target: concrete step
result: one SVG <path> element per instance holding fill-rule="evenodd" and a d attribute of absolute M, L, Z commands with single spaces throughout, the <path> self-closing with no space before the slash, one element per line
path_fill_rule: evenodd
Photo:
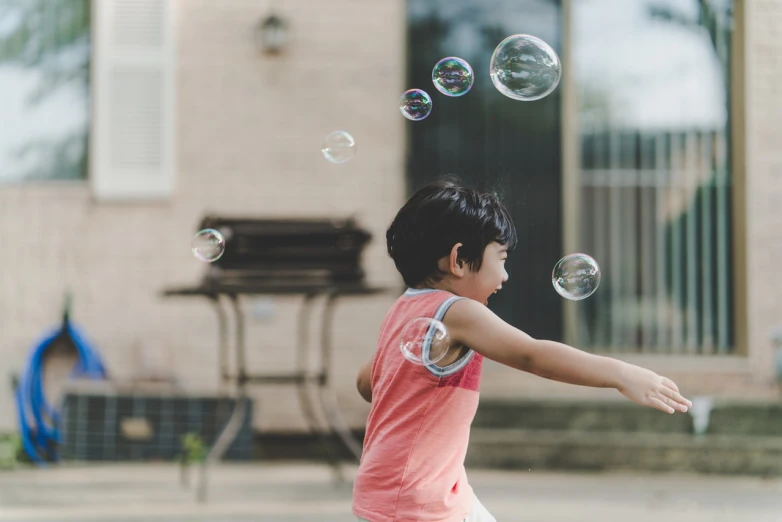
<path fill-rule="evenodd" d="M 499 469 L 562 470 L 584 471 L 621 470 L 669 472 L 689 472 L 770 476 L 782 476 L 782 437 L 731 435 L 708 435 L 696 436 L 678 433 L 663 434 L 648 432 L 612 432 L 475 428 L 471 432 L 471 441 L 466 463 L 468 467 Z"/>
<path fill-rule="evenodd" d="M 482 400 L 473 425 L 468 463 L 475 467 L 521 469 L 580 470 L 624 470 L 674 472 L 679 471 L 727 474 L 782 475 L 782 403 L 775 401 L 760 401 L 696 398 L 690 414 L 667 415 L 652 409 L 639 407 L 627 401 L 531 400 Z"/>
<path fill-rule="evenodd" d="M 693 433 L 693 418 L 689 415 L 667 415 L 655 410 L 639 407 L 627 401 L 529 400 L 481 400 L 473 425 L 482 428 L 537 430 L 545 431 L 616 432 L 687 433 Z"/>
<path fill-rule="evenodd" d="M 774 401 L 712 400 L 698 399 L 693 414 L 668 415 L 652 409 L 639 407 L 625 400 L 608 401 L 562 400 L 482 400 L 473 425 L 467 466 L 482 468 L 586 471 L 593 470 L 684 472 L 770 476 L 782 476 L 782 404 Z M 283 458 L 324 458 L 325 448 L 311 434 L 267 434 L 256 437 L 256 458 L 264 460 Z M 331 446 L 340 459 L 351 460 L 351 455 L 339 440 L 334 439 Z M 364 434 L 357 429 L 355 436 L 360 440 Z"/>
<path fill-rule="evenodd" d="M 707 433 L 718 435 L 776 436 L 782 437 L 782 402 L 777 401 L 717 400 L 709 415 L 709 424 Z"/>
<path fill-rule="evenodd" d="M 552 431 L 603 432 L 679 434 L 705 433 L 713 435 L 782 436 L 782 402 L 776 401 L 695 398 L 693 408 L 689 414 L 666 415 L 656 410 L 640 407 L 625 400 L 607 401 L 549 400 L 482 400 L 473 425 L 479 428 L 513 429 Z M 706 431 L 695 430 L 701 427 Z"/>

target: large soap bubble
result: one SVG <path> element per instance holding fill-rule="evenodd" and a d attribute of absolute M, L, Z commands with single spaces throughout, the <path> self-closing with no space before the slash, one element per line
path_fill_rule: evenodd
<path fill-rule="evenodd" d="M 556 291 L 564 298 L 575 301 L 585 299 L 594 293 L 598 287 L 601 279 L 600 269 L 596 261 L 588 255 L 581 253 L 576 253 L 563 257 L 555 266 L 552 273 L 552 283 Z"/>
<path fill-rule="evenodd" d="M 524 101 L 531 101 L 540 99 L 551 93 L 557 86 L 561 77 L 561 63 L 558 56 L 551 46 L 539 38 L 524 34 L 517 34 L 505 38 L 496 48 L 491 58 L 490 67 L 490 74 L 492 82 L 499 92 L 512 99 Z"/>

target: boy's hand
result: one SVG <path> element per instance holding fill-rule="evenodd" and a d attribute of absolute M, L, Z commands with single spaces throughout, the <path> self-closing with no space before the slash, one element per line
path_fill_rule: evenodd
<path fill-rule="evenodd" d="M 637 404 L 658 409 L 664 412 L 672 414 L 676 411 L 687 412 L 692 403 L 679 394 L 679 390 L 674 382 L 651 371 L 634 365 L 628 365 L 621 380 L 622 384 L 617 389 L 629 399 Z"/>

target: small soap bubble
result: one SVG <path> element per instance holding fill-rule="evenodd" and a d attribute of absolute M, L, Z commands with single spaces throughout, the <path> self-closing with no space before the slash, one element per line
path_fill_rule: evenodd
<path fill-rule="evenodd" d="M 201 261 L 206 262 L 213 262 L 219 259 L 223 254 L 225 250 L 225 240 L 223 236 L 219 231 L 212 229 L 205 229 L 198 232 L 194 237 L 191 244 L 191 250 L 195 257 Z"/>
<path fill-rule="evenodd" d="M 437 319 L 426 317 L 419 317 L 413 319 L 406 324 L 402 331 L 400 341 L 400 349 L 405 359 L 415 364 L 421 365 L 428 364 L 434 364 L 440 361 L 447 355 L 450 344 L 449 336 L 443 323 Z"/>
<path fill-rule="evenodd" d="M 524 34 L 518 34 L 507 37 L 497 46 L 492 55 L 490 63 L 490 74 L 492 82 L 499 92 L 506 96 L 515 100 L 530 101 L 541 99 L 551 93 L 557 86 L 561 77 L 561 63 L 558 56 L 551 46 L 539 38 Z"/>
<path fill-rule="evenodd" d="M 455 97 L 464 96 L 471 88 L 474 81 L 474 73 L 469 63 L 462 59 L 457 57 L 446 57 L 437 62 L 432 71 L 432 80 L 437 90 L 446 96 Z"/>
<path fill-rule="evenodd" d="M 351 160 L 355 154 L 356 148 L 355 140 L 352 135 L 345 131 L 334 131 L 327 135 L 323 142 L 322 149 L 322 153 L 325 159 L 332 163 L 337 164 L 345 163 Z"/>
<path fill-rule="evenodd" d="M 585 299 L 594 293 L 598 287 L 601 279 L 600 269 L 596 261 L 588 255 L 581 253 L 576 253 L 563 257 L 554 267 L 552 274 L 552 283 L 558 294 L 567 299 L 575 301 Z"/>
<path fill-rule="evenodd" d="M 428 93 L 420 89 L 411 89 L 402 94 L 400 101 L 400 110 L 407 120 L 418 121 L 425 119 L 430 114 L 432 107 L 432 100 Z"/>

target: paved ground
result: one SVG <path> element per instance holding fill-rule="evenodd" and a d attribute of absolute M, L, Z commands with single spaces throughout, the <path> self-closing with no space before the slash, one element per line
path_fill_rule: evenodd
<path fill-rule="evenodd" d="M 338 522 L 354 522 L 350 512 L 351 484 L 335 485 L 327 468 L 318 464 L 222 465 L 214 470 L 211 480 L 210 498 L 207 504 L 195 503 L 193 491 L 180 487 L 177 469 L 170 465 L 142 465 L 68 468 L 0 472 L 0 521 L 194 522 Z M 502 522 L 570 522 L 660 522 L 782 522 L 782 480 L 689 476 L 594 474 L 584 475 L 537 472 L 501 472 L 473 471 L 470 475 L 474 488 L 484 504 Z"/>

